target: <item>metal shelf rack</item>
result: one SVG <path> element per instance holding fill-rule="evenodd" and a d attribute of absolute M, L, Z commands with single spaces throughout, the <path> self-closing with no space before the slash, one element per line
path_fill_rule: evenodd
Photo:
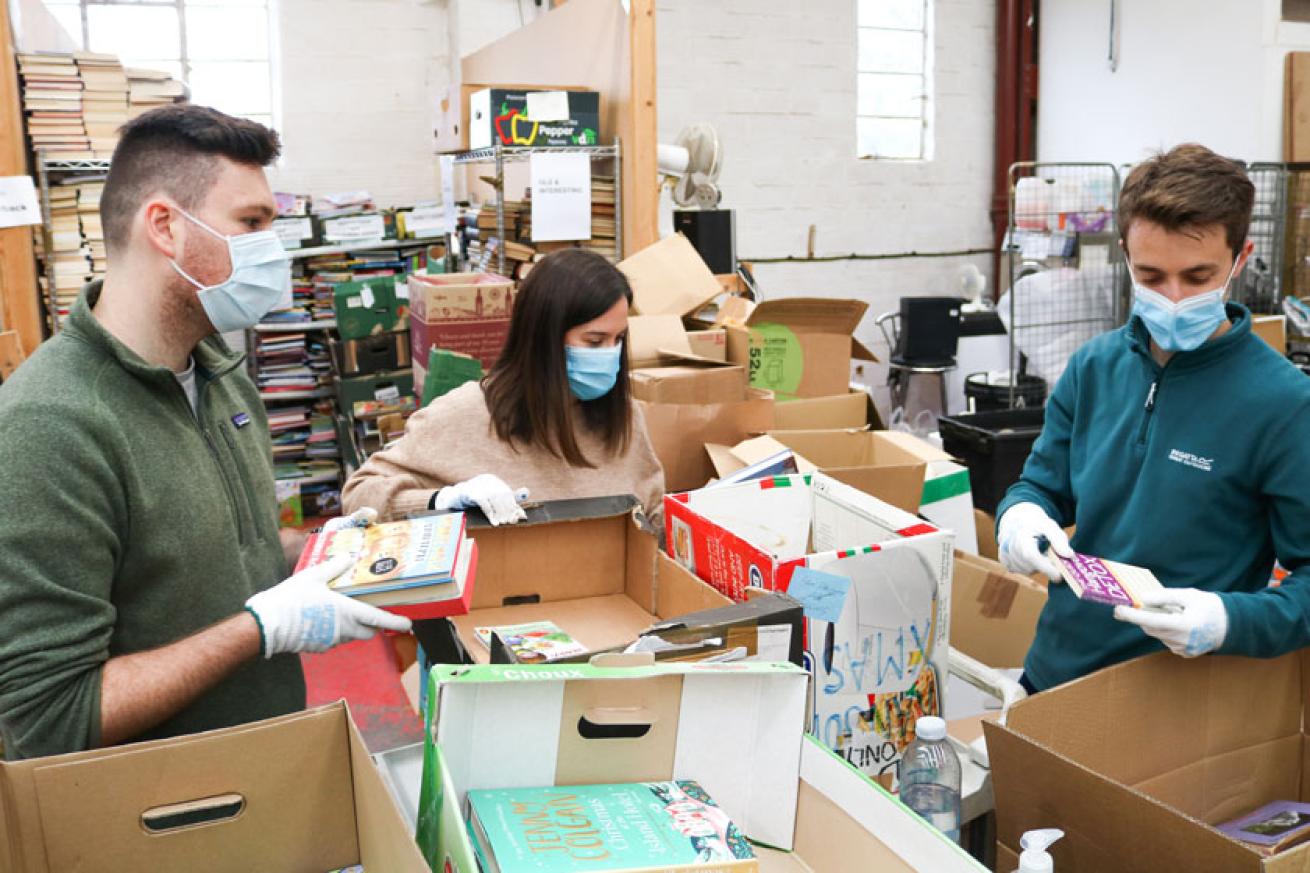
<path fill-rule="evenodd" d="M 615 260 L 621 260 L 623 255 L 622 216 L 622 165 L 619 139 L 615 138 L 612 145 L 540 147 L 508 146 L 499 145 L 451 154 L 455 165 L 490 163 L 495 165 L 495 175 L 488 180 L 496 191 L 496 228 L 497 238 L 501 243 L 497 251 L 497 267 L 500 274 L 505 274 L 504 164 L 526 161 L 534 154 L 586 154 L 593 160 L 614 160 L 615 208 Z"/>
<path fill-rule="evenodd" d="M 110 169 L 110 159 L 73 159 L 48 157 L 44 150 L 37 150 L 35 159 L 42 220 L 42 230 L 43 272 L 46 279 L 46 286 L 42 297 L 49 333 L 53 337 L 61 328 L 58 311 L 50 193 L 52 177 L 62 177 L 72 174 L 84 174 L 92 176 L 107 175 Z"/>

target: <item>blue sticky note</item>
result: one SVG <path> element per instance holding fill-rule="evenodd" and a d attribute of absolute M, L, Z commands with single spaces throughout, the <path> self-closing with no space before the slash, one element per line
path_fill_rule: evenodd
<path fill-rule="evenodd" d="M 803 612 L 807 618 L 835 623 L 839 620 L 851 583 L 848 578 L 801 567 L 795 570 L 786 593 L 803 605 Z"/>

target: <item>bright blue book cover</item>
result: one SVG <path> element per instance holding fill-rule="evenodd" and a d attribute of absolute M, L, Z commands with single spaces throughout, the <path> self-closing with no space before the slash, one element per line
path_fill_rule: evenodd
<path fill-rule="evenodd" d="M 755 858 L 749 844 L 728 816 L 695 781 L 473 790 L 468 792 L 469 822 L 481 857 L 486 861 L 485 873 L 571 873 L 575 871 L 616 871 L 659 870 L 708 867 Z M 744 869 L 758 869 L 753 863 Z"/>

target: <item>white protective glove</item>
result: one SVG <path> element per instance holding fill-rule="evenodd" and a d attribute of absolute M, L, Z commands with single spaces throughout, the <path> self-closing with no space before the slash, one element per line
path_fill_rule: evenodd
<path fill-rule="evenodd" d="M 350 555 L 341 555 L 291 576 L 273 587 L 257 593 L 246 601 L 245 608 L 255 616 L 261 631 L 261 649 L 265 659 L 281 653 L 322 652 L 344 642 L 371 638 L 377 628 L 406 633 L 412 628 L 409 620 L 330 590 L 326 583 L 352 568 L 356 560 Z"/>
<path fill-rule="evenodd" d="M 325 533 L 334 532 L 346 529 L 357 528 L 365 528 L 377 522 L 379 515 L 378 511 L 370 507 L 364 507 L 347 516 L 341 516 L 330 519 L 320 528 Z"/>
<path fill-rule="evenodd" d="M 480 474 L 462 483 L 444 487 L 438 492 L 433 505 L 435 509 L 444 510 L 479 508 L 493 526 L 515 523 L 526 519 L 526 514 L 519 503 L 529 497 L 527 489 L 520 489 L 517 493 L 501 479 L 491 474 Z"/>
<path fill-rule="evenodd" d="M 1058 563 L 1043 551 L 1040 539 L 1044 538 L 1051 551 L 1060 556 L 1073 557 L 1067 534 L 1038 504 L 1023 501 L 1012 506 L 1001 517 L 998 527 L 999 553 L 1000 560 L 1008 569 L 1025 575 L 1039 571 L 1055 583 L 1063 579 Z"/>
<path fill-rule="evenodd" d="M 1175 654 L 1186 658 L 1196 657 L 1213 651 L 1223 645 L 1228 629 L 1228 616 L 1221 597 L 1217 593 L 1191 588 L 1168 588 L 1163 591 L 1141 597 L 1144 609 L 1115 606 L 1114 617 L 1118 620 L 1135 624 L 1148 634 L 1160 640 Z"/>

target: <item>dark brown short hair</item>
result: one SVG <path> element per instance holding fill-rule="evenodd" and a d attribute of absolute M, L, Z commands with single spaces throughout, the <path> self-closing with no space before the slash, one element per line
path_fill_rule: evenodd
<path fill-rule="evenodd" d="M 568 385 L 564 345 L 566 331 L 600 317 L 622 299 L 632 302 L 632 292 L 625 276 L 602 256 L 580 249 L 564 249 L 547 256 L 534 266 L 517 293 L 505 348 L 482 383 L 495 435 L 511 445 L 516 442 L 541 448 L 577 467 L 596 467 L 595 460 L 583 456 L 575 436 L 580 425 L 599 435 L 610 454 L 625 452 L 631 439 L 632 417 L 626 348 L 621 357 L 620 370 L 613 390 L 598 399 L 578 403 Z"/>
<path fill-rule="evenodd" d="M 1119 233 L 1126 249 L 1128 230 L 1133 220 L 1139 218 L 1153 222 L 1170 231 L 1187 232 L 1218 224 L 1224 228 L 1227 243 L 1236 257 L 1246 240 L 1254 202 L 1254 187 L 1240 162 L 1220 156 L 1202 145 L 1192 143 L 1181 145 L 1138 164 L 1127 176 L 1119 198 Z"/>
<path fill-rule="evenodd" d="M 197 208 L 213 185 L 218 169 L 218 157 L 253 166 L 266 167 L 281 154 L 278 133 L 254 121 L 230 116 L 211 108 L 192 104 L 175 104 L 148 111 L 122 127 L 100 203 L 101 219 L 107 246 L 112 251 L 127 244 L 133 216 L 148 197 L 162 191 L 188 210 Z"/>

